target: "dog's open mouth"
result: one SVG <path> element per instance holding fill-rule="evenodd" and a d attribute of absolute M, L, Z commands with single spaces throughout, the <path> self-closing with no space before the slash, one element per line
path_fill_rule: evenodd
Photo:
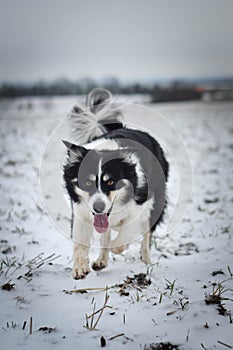
<path fill-rule="evenodd" d="M 105 233 L 107 230 L 109 226 L 108 217 L 109 214 L 107 213 L 103 213 L 105 214 L 95 214 L 94 217 L 94 226 L 95 230 L 99 233 Z"/>
<path fill-rule="evenodd" d="M 103 234 L 101 233 L 106 233 L 108 229 L 109 225 L 109 223 L 108 218 L 111 212 L 113 204 L 107 213 L 106 213 L 99 214 L 93 213 L 94 219 L 94 224 L 93 222 L 94 227 L 97 232 Z"/>

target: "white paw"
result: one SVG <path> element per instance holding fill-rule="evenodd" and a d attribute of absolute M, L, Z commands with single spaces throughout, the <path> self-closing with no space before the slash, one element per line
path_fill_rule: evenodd
<path fill-rule="evenodd" d="M 99 259 L 99 258 L 94 262 L 92 264 L 92 269 L 96 271 L 97 271 L 104 269 L 107 265 L 107 260 L 105 259 Z"/>
<path fill-rule="evenodd" d="M 72 271 L 72 277 L 75 279 L 82 279 L 86 277 L 86 276 L 90 271 L 89 265 L 88 262 L 84 261 L 85 262 L 76 261 L 74 264 Z"/>

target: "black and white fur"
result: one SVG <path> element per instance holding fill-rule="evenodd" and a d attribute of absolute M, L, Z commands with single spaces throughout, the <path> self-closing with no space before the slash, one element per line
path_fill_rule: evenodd
<path fill-rule="evenodd" d="M 78 279 L 85 277 L 90 271 L 89 260 L 90 241 L 94 228 L 101 234 L 101 249 L 99 257 L 92 265 L 93 270 L 100 270 L 108 265 L 108 251 L 118 254 L 124 251 L 133 240 L 141 234 L 142 238 L 141 258 L 146 264 L 150 264 L 150 244 L 151 236 L 157 225 L 162 219 L 166 203 L 166 183 L 168 175 L 168 165 L 163 152 L 157 141 L 147 133 L 134 129 L 130 129 L 123 125 L 121 113 L 114 107 L 111 101 L 111 95 L 107 90 L 95 89 L 88 96 L 86 106 L 76 105 L 71 112 L 71 119 L 78 142 L 72 143 L 63 140 L 67 148 L 67 158 L 64 168 L 64 177 L 66 188 L 74 206 L 74 221 L 73 236 L 74 240 L 73 269 L 73 278 Z M 111 230 L 118 231 L 117 237 L 113 241 L 111 237 Z"/>

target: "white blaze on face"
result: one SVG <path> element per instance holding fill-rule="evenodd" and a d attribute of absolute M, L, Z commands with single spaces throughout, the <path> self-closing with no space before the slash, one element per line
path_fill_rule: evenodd
<path fill-rule="evenodd" d="M 95 229 L 98 233 L 102 234 L 107 232 L 109 226 L 108 215 L 111 209 L 111 202 L 107 196 L 103 193 L 101 188 L 102 170 L 102 159 L 100 159 L 98 169 L 98 191 L 91 198 L 89 203 L 91 207 L 94 214 L 94 218 L 93 225 Z M 104 212 L 102 213 L 95 213 L 94 206 L 94 204 L 100 202 L 104 203 L 105 207 Z"/>
<path fill-rule="evenodd" d="M 101 192 L 101 182 L 102 168 L 102 159 L 100 159 L 98 169 L 98 191 Z"/>

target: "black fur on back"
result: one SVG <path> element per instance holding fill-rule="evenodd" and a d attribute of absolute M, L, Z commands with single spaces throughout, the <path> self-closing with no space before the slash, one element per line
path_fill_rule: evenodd
<path fill-rule="evenodd" d="M 138 157 L 147 177 L 149 185 L 149 188 L 147 182 L 144 187 L 137 190 L 137 196 L 136 201 L 139 205 L 144 203 L 147 198 L 148 191 L 154 193 L 156 201 L 158 197 L 160 204 L 158 208 L 155 204 L 151 213 L 151 217 L 150 221 L 151 227 L 151 232 L 153 232 L 158 224 L 162 221 L 167 202 L 166 195 L 166 183 L 168 179 L 169 167 L 168 163 L 164 155 L 164 153 L 158 142 L 151 136 L 147 133 L 143 131 L 131 129 L 124 127 L 114 130 L 103 136 L 105 138 L 116 140 L 120 146 L 127 148 L 130 140 L 144 146 L 149 152 L 144 153 L 143 148 L 140 147 L 133 150 Z M 161 169 L 154 163 L 154 158 L 156 158 L 161 168 Z M 155 176 L 159 175 L 159 181 Z M 161 205 L 163 209 L 161 212 Z M 162 175 L 160 169 L 162 171 Z"/>

